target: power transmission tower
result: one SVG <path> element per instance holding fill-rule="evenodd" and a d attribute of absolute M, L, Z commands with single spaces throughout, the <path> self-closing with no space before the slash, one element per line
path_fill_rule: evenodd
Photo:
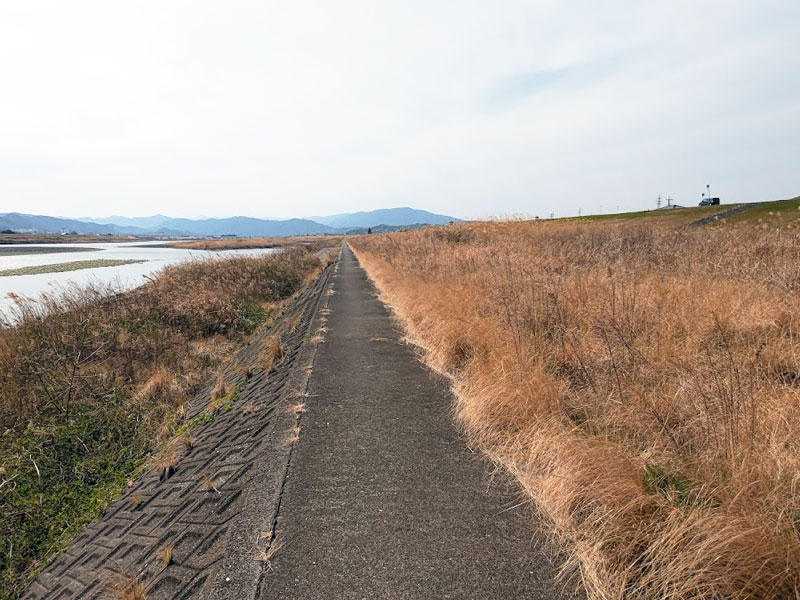
<path fill-rule="evenodd" d="M 657 209 L 660 209 L 661 207 L 662 201 L 662 197 L 659 195 L 657 198 Z"/>

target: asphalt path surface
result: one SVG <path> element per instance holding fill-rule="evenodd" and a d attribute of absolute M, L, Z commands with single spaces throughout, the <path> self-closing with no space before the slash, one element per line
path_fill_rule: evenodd
<path fill-rule="evenodd" d="M 451 412 L 452 401 L 446 381 L 427 370 L 417 359 L 413 348 L 401 341 L 401 334 L 351 250 L 345 246 L 335 275 L 326 332 L 315 357 L 308 388 L 307 411 L 301 416 L 299 440 L 293 448 L 282 493 L 275 530 L 274 553 L 265 568 L 258 592 L 260 598 L 539 598 L 543 599 L 575 597 L 574 591 L 556 578 L 557 569 L 536 532 L 536 516 L 504 476 L 496 473 L 479 451 L 470 450 L 454 425 Z"/>

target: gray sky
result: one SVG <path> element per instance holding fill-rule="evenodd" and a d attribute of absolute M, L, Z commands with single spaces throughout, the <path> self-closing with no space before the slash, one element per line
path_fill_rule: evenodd
<path fill-rule="evenodd" d="M 659 193 L 686 204 L 696 204 L 706 183 L 726 202 L 784 198 L 800 194 L 800 8 L 798 0 L 678 0 L 655 2 L 638 0 L 416 1 L 118 1 L 0 1 L 0 210 L 69 216 L 143 215 L 292 217 L 408 205 L 455 216 L 558 215 L 654 207 Z"/>

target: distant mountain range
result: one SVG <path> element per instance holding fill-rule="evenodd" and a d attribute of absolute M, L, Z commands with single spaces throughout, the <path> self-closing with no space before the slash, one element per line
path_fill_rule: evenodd
<path fill-rule="evenodd" d="M 427 211 L 403 207 L 402 208 L 380 209 L 367 212 L 346 213 L 321 217 L 308 217 L 314 221 L 335 228 L 367 228 L 379 225 L 394 226 L 406 226 L 414 224 L 445 224 L 458 220 L 448 216 L 431 213 Z"/>
<path fill-rule="evenodd" d="M 150 230 L 155 230 L 163 226 L 165 222 L 169 221 L 170 217 L 160 214 L 149 217 L 144 217 L 132 218 L 120 216 L 114 216 L 103 218 L 79 218 L 78 220 L 91 223 L 100 224 L 108 224 L 126 227 L 132 227 Z"/>
<path fill-rule="evenodd" d="M 306 219 L 271 220 L 246 217 L 235 217 L 220 219 L 191 219 L 173 218 L 162 215 L 138 218 L 120 217 L 70 219 L 18 213 L 0 213 L 0 231 L 5 230 L 28 233 L 64 233 L 122 235 L 195 236 L 199 237 L 229 236 L 252 237 L 257 236 L 276 237 L 297 235 L 359 233 L 371 228 L 381 231 L 388 231 L 406 227 L 417 227 L 430 224 L 445 224 L 459 219 L 410 208 L 402 207 L 365 212 L 349 213 Z"/>

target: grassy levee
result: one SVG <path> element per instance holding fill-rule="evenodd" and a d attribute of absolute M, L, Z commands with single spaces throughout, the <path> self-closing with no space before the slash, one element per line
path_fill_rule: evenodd
<path fill-rule="evenodd" d="M 798 198 L 766 202 L 756 205 L 743 212 L 725 219 L 726 223 L 734 224 L 741 223 L 751 223 L 755 222 L 763 225 L 772 226 L 777 226 L 796 227 L 800 226 L 800 197 L 796 197 Z"/>
<path fill-rule="evenodd" d="M 763 226 L 784 226 L 790 228 L 800 226 L 800 197 L 792 199 L 700 207 L 687 207 L 678 209 L 643 211 L 594 215 L 566 218 L 566 220 L 583 221 L 603 221 L 638 220 L 665 225 L 679 226 L 695 223 L 721 215 L 718 221 L 711 223 L 721 225 L 748 223 L 757 223 Z M 726 211 L 740 207 L 744 210 L 733 215 L 725 216 Z"/>
<path fill-rule="evenodd" d="M 428 364 L 450 377 L 457 398 L 456 417 L 473 443 L 513 474 L 571 557 L 566 568 L 578 570 L 592 599 L 789 599 L 800 595 L 800 288 L 800 232 L 796 229 L 751 226 L 690 228 L 637 220 L 626 222 L 524 222 L 467 224 L 404 233 L 356 237 L 349 242 L 416 344 L 422 348 Z"/>
<path fill-rule="evenodd" d="M 306 250 L 296 249 L 269 256 L 194 261 L 164 268 L 149 284 L 124 294 L 107 287 L 85 287 L 43 296 L 34 302 L 19 299 L 13 325 L 0 326 L 0 598 L 16 598 L 47 560 L 115 499 L 148 460 L 156 464 L 160 451 L 178 435 L 188 436 L 192 424 L 184 416 L 184 404 L 195 392 L 211 383 L 246 337 L 275 318 L 287 300 L 315 277 L 321 268 L 320 260 Z M 236 389 L 213 392 L 216 404 L 235 401 Z"/>
<path fill-rule="evenodd" d="M 571 220 L 582 221 L 604 221 L 642 219 L 656 219 L 663 224 L 670 223 L 674 225 L 687 223 L 717 214 L 738 205 L 722 205 L 702 207 L 688 207 L 673 209 L 651 210 L 617 213 L 597 214 L 578 217 L 567 217 Z"/>

